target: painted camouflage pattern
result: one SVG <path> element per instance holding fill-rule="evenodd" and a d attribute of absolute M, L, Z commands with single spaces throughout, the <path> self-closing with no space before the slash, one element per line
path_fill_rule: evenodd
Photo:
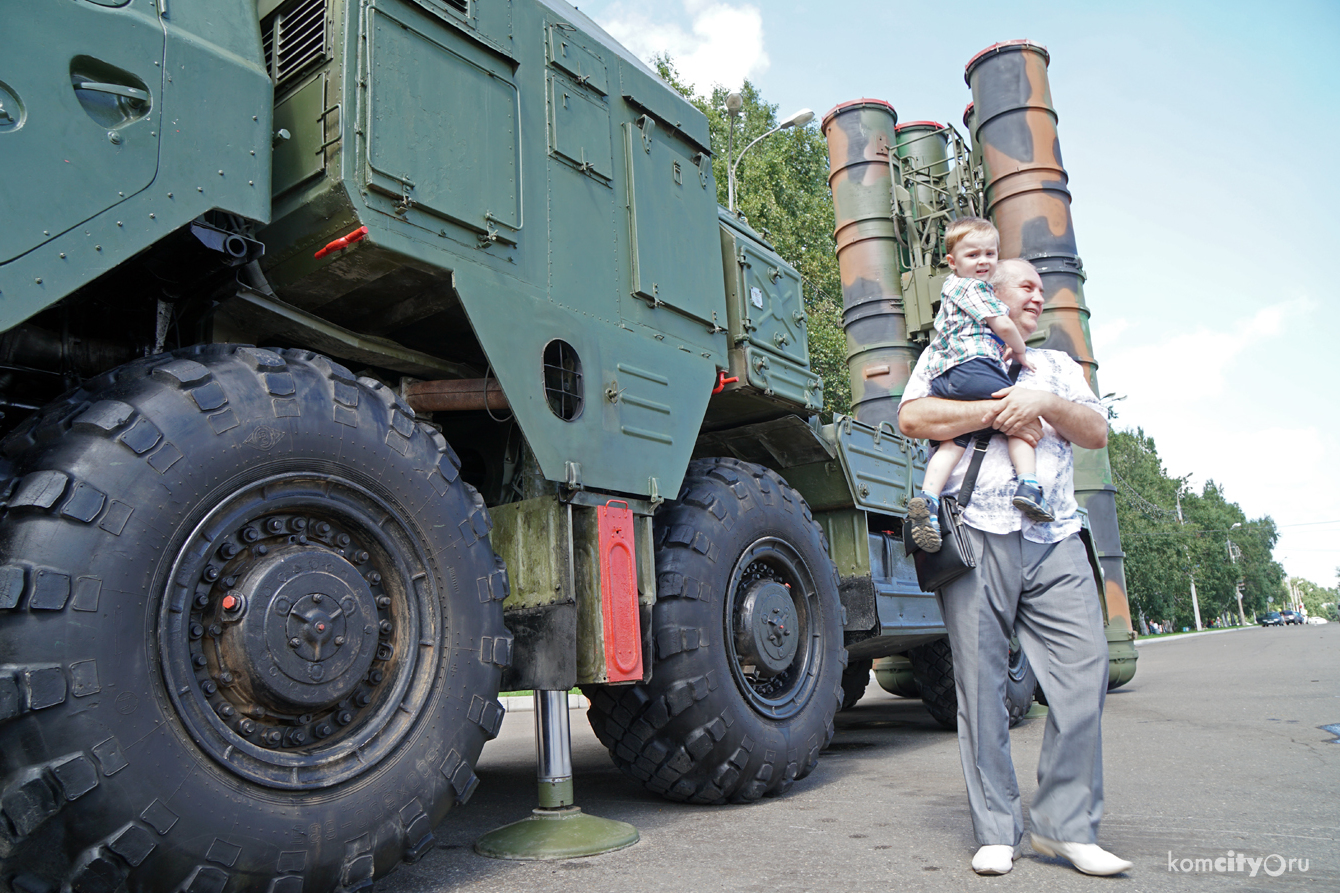
<path fill-rule="evenodd" d="M 897 243 L 892 212 L 892 177 L 888 155 L 895 142 L 896 112 L 890 104 L 879 100 L 860 99 L 837 106 L 826 115 L 822 124 L 830 153 L 830 183 L 835 209 L 835 236 L 843 293 L 843 315 L 854 416 L 872 426 L 887 422 L 897 429 L 897 406 L 920 349 L 909 341 L 904 311 Z"/>
<path fill-rule="evenodd" d="M 918 221 L 924 221 L 946 204 L 931 186 L 932 181 L 943 182 L 950 169 L 949 159 L 948 136 L 943 126 L 933 122 L 914 122 L 897 126 L 895 134 L 895 149 L 897 157 L 902 160 L 904 170 L 917 172 L 910 192 Z M 939 250 L 942 246 L 942 241 L 943 223 L 935 227 L 935 233 L 924 236 L 935 241 L 932 263 L 943 263 Z M 903 270 L 909 270 L 917 264 L 908 246 L 903 246 L 900 253 Z"/>
<path fill-rule="evenodd" d="M 966 67 L 965 78 L 972 90 L 973 102 L 965 114 L 976 153 L 980 151 L 986 184 L 986 211 L 1001 233 L 1001 258 L 1027 258 L 1038 268 L 1044 284 L 1046 299 L 1036 346 L 1064 351 L 1080 363 L 1095 394 L 1100 394 L 1088 325 L 1089 313 L 1083 295 L 1084 274 L 1075 241 L 1067 174 L 1063 166 L 1047 72 L 1049 57 L 1045 48 L 1026 40 L 994 45 L 975 56 Z M 1105 605 L 1110 639 L 1116 634 L 1127 636 L 1132 630 L 1110 467 L 1106 450 L 1076 450 L 1076 499 L 1086 508 L 1106 579 Z"/>

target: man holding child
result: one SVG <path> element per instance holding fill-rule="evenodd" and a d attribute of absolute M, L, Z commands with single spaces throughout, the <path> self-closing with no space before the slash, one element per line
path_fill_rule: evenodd
<path fill-rule="evenodd" d="M 1062 351 L 1028 349 L 1023 357 L 1012 349 L 1001 357 L 1023 363 L 1016 385 L 1002 387 L 986 399 L 950 399 L 932 394 L 931 350 L 923 353 L 900 405 L 899 426 L 907 436 L 946 442 L 986 427 L 1007 435 L 991 439 L 964 520 L 979 555 L 978 566 L 937 593 L 954 654 L 960 750 L 975 834 L 980 847 L 971 864 L 979 874 L 1006 874 L 1019 854 L 1023 830 L 1022 808 L 1009 747 L 1008 718 L 1004 701 L 1010 637 L 1015 633 L 1047 696 L 1050 709 L 1038 769 L 1038 787 L 1030 809 L 1033 849 L 1043 855 L 1064 857 L 1083 873 L 1110 876 L 1132 866 L 1095 843 L 1102 812 L 1101 715 L 1108 675 L 1107 645 L 1092 571 L 1082 539 L 1074 494 L 1072 444 L 1095 450 L 1106 445 L 1107 419 L 1077 363 Z M 994 261 L 955 265 L 956 274 L 986 280 L 1022 339 L 1036 331 L 1043 305 L 1043 281 L 1029 262 L 1018 260 Z M 1026 441 L 1035 451 L 1035 479 L 1052 520 L 1045 520 L 1018 500 L 1024 469 L 1017 476 L 1007 439 Z M 943 486 L 947 494 L 957 493 L 972 453 L 963 450 Z"/>

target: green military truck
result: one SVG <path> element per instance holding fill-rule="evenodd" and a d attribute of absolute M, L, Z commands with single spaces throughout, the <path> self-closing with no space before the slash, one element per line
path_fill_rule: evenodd
<path fill-rule="evenodd" d="M 872 659 L 901 656 L 920 676 L 884 667 L 890 689 L 926 694 L 952 726 L 952 675 L 935 598 L 920 591 L 896 531 L 926 453 L 889 424 L 846 418 L 818 425 L 823 383 L 810 366 L 800 277 L 754 230 L 718 207 L 706 119 L 575 8 L 550 0 L 64 0 L 12 10 L 0 76 L 0 209 L 0 497 L 0 878 L 14 890 L 354 890 L 431 847 L 433 826 L 476 790 L 475 760 L 502 720 L 499 690 L 588 691 L 593 727 L 622 771 L 671 800 L 736 803 L 783 792 L 814 768 L 844 694 L 864 687 Z M 1033 695 L 1023 666 L 1010 692 L 1016 714 Z"/>

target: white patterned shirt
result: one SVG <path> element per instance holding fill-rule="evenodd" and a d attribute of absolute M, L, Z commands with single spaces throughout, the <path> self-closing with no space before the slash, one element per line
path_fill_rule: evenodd
<path fill-rule="evenodd" d="M 1037 476 L 1056 520 L 1047 524 L 1031 521 L 1012 505 L 1017 479 L 1008 453 L 1006 436 L 998 435 L 991 438 L 973 493 L 964 513 L 965 523 L 978 530 L 1000 534 L 1021 530 L 1025 539 L 1045 544 L 1058 542 L 1081 530 L 1073 484 L 1074 461 L 1071 444 L 1043 419 L 1043 437 L 1036 447 Z M 1028 354 L 1037 371 L 1022 369 L 1016 384 L 1021 388 L 1044 391 L 1102 413 L 1101 404 L 1090 388 L 1081 367 L 1065 351 L 1029 349 Z M 927 374 L 929 352 L 923 351 L 904 392 L 900 406 L 930 395 L 931 376 Z M 971 444 L 952 472 L 943 490 L 944 495 L 955 495 L 959 490 L 974 450 Z"/>

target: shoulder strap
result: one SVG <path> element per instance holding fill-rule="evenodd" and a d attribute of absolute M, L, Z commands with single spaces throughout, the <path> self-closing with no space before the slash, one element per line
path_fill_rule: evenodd
<path fill-rule="evenodd" d="M 973 455 L 958 494 L 957 501 L 960 506 L 966 506 L 971 498 L 982 462 L 985 456 L 992 434 L 989 430 L 979 434 L 973 443 Z M 1013 362 L 1009 370 L 1009 376 L 1012 382 L 1016 382 L 1021 371 L 1021 365 L 1017 362 Z"/>

